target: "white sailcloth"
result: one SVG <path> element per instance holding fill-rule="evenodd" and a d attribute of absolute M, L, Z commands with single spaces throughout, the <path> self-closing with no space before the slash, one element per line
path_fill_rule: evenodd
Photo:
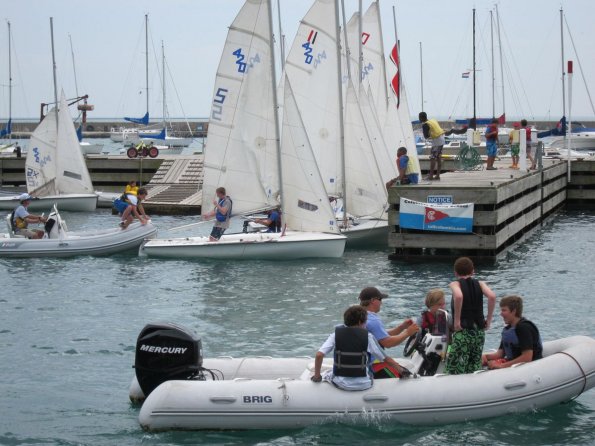
<path fill-rule="evenodd" d="M 57 191 L 55 182 L 56 174 L 56 169 L 55 165 L 56 159 L 57 123 L 56 125 L 57 113 L 55 106 L 36 127 L 31 136 L 25 164 L 25 169 L 28 193 L 40 196 L 57 195 Z"/>
<path fill-rule="evenodd" d="M 285 221 L 289 229 L 300 231 L 339 233 L 335 220 L 334 214 L 329 202 L 308 137 L 305 131 L 303 123 L 289 80 L 285 76 L 284 98 L 283 134 L 281 147 L 282 157 L 283 187 L 283 206 Z"/>
<path fill-rule="evenodd" d="M 278 173 L 274 122 L 273 118 L 274 108 L 271 86 L 271 57 L 269 47 L 269 20 L 266 0 L 247 0 L 229 29 L 216 77 L 205 154 L 203 196 L 206 204 L 214 196 L 216 187 L 224 187 L 233 201 L 233 214 L 241 214 L 277 204 L 278 186 Z M 211 206 L 203 206 L 203 214 L 212 210 Z"/>
<path fill-rule="evenodd" d="M 55 107 L 50 111 L 34 131 L 31 137 L 30 146 L 26 160 L 26 175 L 28 192 L 39 197 L 50 195 L 83 194 L 93 194 L 93 188 L 83 155 L 81 151 L 72 119 L 70 115 L 63 90 L 57 112 Z"/>
<path fill-rule="evenodd" d="M 305 128 L 313 149 L 327 193 L 336 196 L 341 195 L 341 163 L 339 121 L 339 89 L 337 85 L 337 70 L 338 62 L 336 52 L 337 31 L 335 24 L 335 0 L 316 0 L 301 22 L 292 46 L 288 54 L 285 66 L 286 73 L 291 82 L 298 107 L 301 111 Z"/>
<path fill-rule="evenodd" d="M 347 211 L 351 214 L 359 217 L 366 216 L 378 218 L 385 216 L 386 190 L 378 166 L 372 145 L 365 125 L 363 115 L 351 80 L 347 88 L 345 110 L 345 167 Z"/>
<path fill-rule="evenodd" d="M 56 172 L 56 187 L 59 194 L 93 194 L 94 190 L 84 157 L 80 149 L 80 145 L 65 97 L 63 90 L 61 96 L 58 115 L 58 130 Z"/>

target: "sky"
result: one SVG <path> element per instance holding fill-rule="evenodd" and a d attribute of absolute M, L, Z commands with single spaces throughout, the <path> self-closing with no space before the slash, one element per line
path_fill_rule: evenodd
<path fill-rule="evenodd" d="M 168 115 L 173 117 L 202 118 L 209 116 L 215 75 L 228 27 L 243 4 L 243 0 L 104 0 L 97 2 L 78 0 L 21 0 L 3 2 L 0 27 L 0 123 L 8 117 L 8 43 L 7 20 L 12 24 L 12 63 L 13 95 L 12 116 L 16 118 L 35 118 L 39 116 L 39 103 L 53 101 L 53 89 L 49 17 L 53 17 L 58 84 L 69 98 L 76 96 L 69 36 L 72 40 L 79 94 L 88 94 L 95 109 L 87 118 L 120 118 L 124 116 L 141 116 L 145 113 L 144 15 L 149 13 L 149 94 L 151 119 L 162 117 L 161 58 L 161 41 L 165 47 L 167 66 L 166 86 Z M 565 60 L 574 59 L 575 71 L 572 83 L 572 116 L 576 119 L 595 119 L 578 66 L 580 61 L 591 95 L 595 97 L 595 31 L 592 18 L 595 14 L 595 0 L 502 0 L 498 1 L 438 0 L 380 0 L 385 47 L 389 49 L 394 41 L 393 12 L 394 5 L 401 50 L 401 67 L 411 115 L 415 117 L 422 107 L 430 116 L 442 119 L 472 116 L 472 78 L 464 79 L 461 74 L 472 69 L 472 9 L 476 7 L 477 116 L 491 117 L 493 108 L 496 116 L 505 111 L 508 119 L 557 120 L 562 114 L 562 67 L 560 45 L 560 9 L 562 5 L 579 58 L 575 55 L 565 23 Z M 281 0 L 282 32 L 289 48 L 301 19 L 310 7 L 311 0 Z M 492 106 L 492 73 L 490 31 L 490 11 L 498 4 L 503 60 L 504 82 L 501 77 L 498 38 L 494 31 L 495 102 Z M 358 0 L 345 0 L 347 18 L 358 9 Z M 277 18 L 277 0 L 273 0 L 275 22 Z M 363 0 L 363 10 L 367 10 L 370 0 Z M 421 95 L 421 76 L 423 72 L 423 106 Z M 422 49 L 423 71 L 420 62 L 420 41 Z"/>

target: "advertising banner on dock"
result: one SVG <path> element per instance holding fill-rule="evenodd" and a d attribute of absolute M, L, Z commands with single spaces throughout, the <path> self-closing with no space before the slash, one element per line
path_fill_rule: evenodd
<path fill-rule="evenodd" d="M 418 202 L 401 197 L 400 202 L 399 226 L 402 228 L 431 231 L 465 233 L 471 233 L 473 225 L 473 215 L 474 203 L 458 204 L 439 204 Z"/>

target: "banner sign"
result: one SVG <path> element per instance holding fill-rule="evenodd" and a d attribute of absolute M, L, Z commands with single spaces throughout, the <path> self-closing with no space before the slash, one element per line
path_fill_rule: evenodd
<path fill-rule="evenodd" d="M 419 202 L 400 197 L 400 208 L 399 225 L 403 228 L 430 231 L 468 233 L 472 233 L 474 204 L 473 203 L 459 204 L 439 204 Z"/>

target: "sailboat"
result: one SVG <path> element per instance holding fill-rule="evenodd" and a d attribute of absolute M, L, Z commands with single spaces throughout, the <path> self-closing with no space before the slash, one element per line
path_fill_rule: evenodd
<path fill-rule="evenodd" d="M 25 172 L 28 193 L 36 198 L 29 206 L 28 210 L 49 210 L 55 203 L 61 210 L 72 211 L 92 211 L 96 208 L 98 196 L 94 193 L 92 184 L 83 155 L 80 150 L 79 143 L 63 90 L 58 103 L 57 96 L 56 65 L 54 59 L 53 68 L 55 106 L 45 117 L 36 128 L 31 136 L 25 166 Z M 15 209 L 19 203 L 19 196 L 0 197 L 0 209 Z M 52 57 L 54 56 L 53 37 L 53 22 L 50 17 L 52 49 Z"/>
<path fill-rule="evenodd" d="M 166 116 L 165 85 L 166 74 L 165 65 L 165 57 L 163 52 L 163 73 L 162 80 L 163 102 L 163 128 L 157 129 L 124 128 L 124 127 L 110 129 L 110 140 L 117 142 L 123 142 L 129 144 L 136 144 L 140 142 L 147 144 L 153 143 L 159 145 L 164 145 L 163 149 L 166 147 L 176 147 L 180 148 L 188 146 L 192 143 L 193 139 L 177 137 L 168 134 L 167 127 L 165 120 Z M 145 126 L 149 126 L 149 77 L 148 72 L 149 68 L 148 57 L 148 14 L 145 14 L 145 78 L 146 114 L 141 118 L 125 117 L 124 120 L 137 124 Z"/>
<path fill-rule="evenodd" d="M 260 210 L 280 206 L 285 229 L 280 233 L 246 233 L 223 235 L 218 242 L 209 242 L 207 237 L 195 237 L 150 240 L 141 247 L 140 254 L 157 257 L 239 259 L 293 259 L 311 257 L 342 257 L 346 238 L 340 234 L 306 133 L 290 82 L 285 78 L 284 99 L 283 136 L 281 140 L 277 111 L 278 107 L 274 55 L 272 40 L 272 21 L 270 0 L 247 0 L 230 27 L 217 73 L 205 153 L 205 167 L 203 189 L 203 216 L 209 212 L 207 197 L 213 196 L 217 187 L 224 186 L 233 200 L 234 215 L 248 215 Z"/>

